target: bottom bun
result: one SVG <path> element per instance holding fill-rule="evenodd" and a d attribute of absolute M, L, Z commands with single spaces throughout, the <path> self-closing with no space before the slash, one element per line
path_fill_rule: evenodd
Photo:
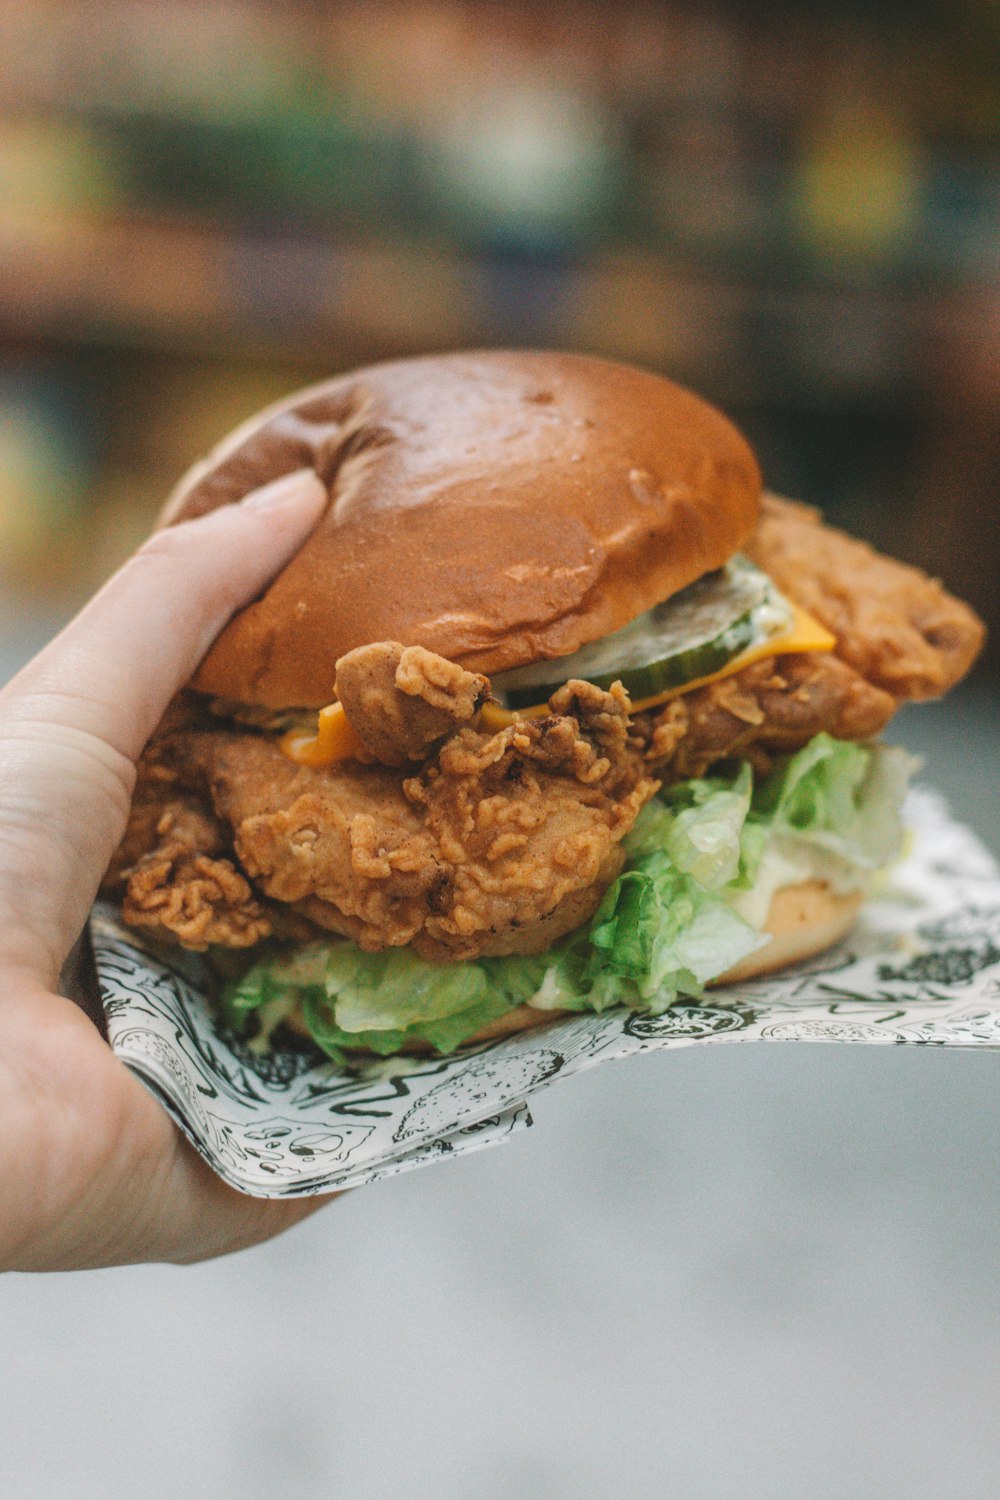
<path fill-rule="evenodd" d="M 771 973 L 819 954 L 845 936 L 856 920 L 864 898 L 860 893 L 838 895 L 825 882 L 811 880 L 779 889 L 773 896 L 763 930 L 772 940 L 709 984 L 713 987 L 734 983 Z M 544 1010 L 523 1004 L 481 1027 L 461 1045 L 467 1046 L 511 1036 L 580 1013 L 566 1010 Z M 298 1006 L 285 1023 L 303 1035 L 309 1035 Z M 429 1055 L 435 1050 L 427 1044 L 414 1042 L 401 1049 L 406 1055 Z"/>
<path fill-rule="evenodd" d="M 771 941 L 755 951 L 717 979 L 711 982 L 712 986 L 734 983 L 771 973 L 819 954 L 843 938 L 854 925 L 864 900 L 862 893 L 836 894 L 825 882 L 811 880 L 778 889 L 773 896 L 763 931 L 770 935 Z"/>

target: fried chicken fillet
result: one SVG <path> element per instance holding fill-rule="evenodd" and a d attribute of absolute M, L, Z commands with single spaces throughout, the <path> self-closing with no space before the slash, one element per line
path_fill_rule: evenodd
<path fill-rule="evenodd" d="M 633 717 L 625 691 L 572 681 L 551 696 L 548 714 L 489 732 L 478 715 L 489 694 L 489 680 L 421 648 L 381 642 L 352 651 L 337 662 L 336 692 L 364 755 L 317 769 L 293 763 L 268 733 L 236 724 L 220 729 L 193 693 L 160 729 L 143 757 L 130 824 L 106 885 L 122 895 L 125 921 L 194 949 L 250 946 L 268 936 L 300 938 L 328 929 L 372 951 L 406 944 L 434 961 L 542 951 L 588 918 L 623 865 L 622 839 L 661 782 L 702 775 L 717 763 L 739 757 L 763 770 L 822 731 L 852 741 L 879 735 L 901 702 L 941 695 L 969 669 L 984 632 L 975 614 L 926 576 L 821 523 L 815 511 L 766 496 L 760 521 L 744 550 L 780 587 L 836 634 L 836 651 L 777 656 Z"/>
<path fill-rule="evenodd" d="M 772 578 L 786 597 L 807 610 L 837 637 L 834 651 L 781 656 L 756 663 L 727 678 L 670 700 L 663 708 L 635 716 L 649 762 L 666 781 L 702 775 L 719 760 L 740 758 L 766 773 L 776 757 L 796 751 L 821 730 L 844 740 L 863 740 L 879 735 L 901 703 L 940 697 L 967 673 L 983 645 L 985 629 L 975 612 L 918 569 L 880 554 L 867 544 L 823 523 L 814 508 L 765 494 L 758 524 L 742 551 Z"/>
<path fill-rule="evenodd" d="M 485 681 L 419 649 L 378 643 L 354 653 L 346 668 L 355 729 L 381 753 L 382 761 L 347 760 L 319 770 L 295 765 L 267 735 L 189 726 L 155 738 L 144 759 L 133 822 L 111 880 L 125 883 L 124 919 L 195 948 L 250 945 L 267 935 L 289 936 L 289 921 L 343 934 L 369 950 L 409 944 L 429 959 L 540 952 L 588 918 L 624 862 L 620 841 L 658 785 L 629 735 L 627 695 L 572 682 L 552 697 L 549 716 L 488 733 L 468 723 Z M 147 850 L 130 865 L 133 846 Z"/>

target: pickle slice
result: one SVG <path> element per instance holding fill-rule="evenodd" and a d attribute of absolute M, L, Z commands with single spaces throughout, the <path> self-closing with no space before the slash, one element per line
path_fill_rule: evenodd
<path fill-rule="evenodd" d="M 605 689 L 620 680 L 635 703 L 718 672 L 747 648 L 788 627 L 794 614 L 790 605 L 776 589 L 771 579 L 747 560 L 739 556 L 610 635 L 581 648 L 571 655 L 536 663 L 493 677 L 493 690 L 511 708 L 525 708 L 543 701 L 567 680 L 581 678 Z"/>

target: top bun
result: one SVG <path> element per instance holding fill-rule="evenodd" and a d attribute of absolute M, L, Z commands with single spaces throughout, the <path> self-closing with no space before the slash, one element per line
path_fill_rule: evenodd
<path fill-rule="evenodd" d="M 493 673 L 568 653 L 612 631 L 729 559 L 748 537 L 759 511 L 760 474 L 752 452 L 737 430 L 714 408 L 664 378 L 596 358 L 552 353 L 484 351 L 399 361 L 372 366 L 301 391 L 246 422 L 183 478 L 160 516 L 163 526 L 202 514 L 292 470 L 313 466 L 330 491 L 331 504 L 314 533 L 258 600 L 240 612 L 223 631 L 192 681 L 203 692 L 273 708 L 322 705 L 330 700 L 337 658 L 359 646 L 382 639 L 422 645 L 472 670 Z"/>

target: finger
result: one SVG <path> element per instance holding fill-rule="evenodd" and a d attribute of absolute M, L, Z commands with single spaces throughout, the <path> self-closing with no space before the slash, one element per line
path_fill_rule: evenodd
<path fill-rule="evenodd" d="M 189 676 L 236 609 L 250 602 L 301 546 L 327 501 L 327 491 L 314 472 L 304 469 L 257 490 L 239 504 L 222 506 L 206 515 L 154 534 L 50 644 L 5 689 L 3 709 L 21 719 L 41 713 L 45 722 L 93 735 L 134 761 L 154 729 L 168 701 Z"/>
<path fill-rule="evenodd" d="M 303 542 L 326 504 L 326 491 L 314 474 L 305 470 L 260 489 L 238 505 L 228 506 L 155 535 L 109 582 L 73 622 L 0 693 L 0 952 L 53 978 L 83 925 L 101 877 L 125 829 L 136 759 L 169 702 L 233 612 L 256 596 Z"/>

